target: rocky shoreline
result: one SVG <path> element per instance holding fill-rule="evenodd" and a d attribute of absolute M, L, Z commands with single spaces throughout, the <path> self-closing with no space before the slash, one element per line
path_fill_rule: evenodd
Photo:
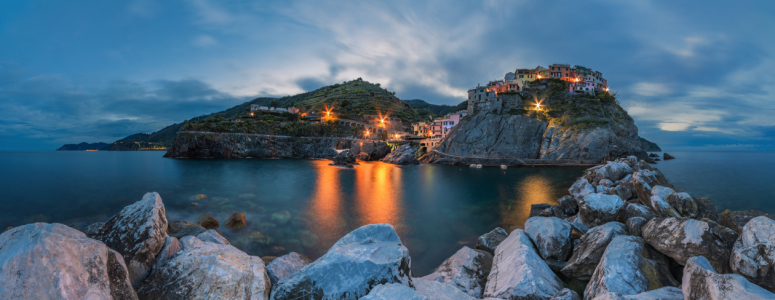
<path fill-rule="evenodd" d="M 218 232 L 219 222 L 206 213 L 194 223 L 181 221 L 168 222 L 161 196 L 153 191 L 104 222 L 92 224 L 82 231 L 62 224 L 34 223 L 8 229 L 0 235 L 0 299 L 492 299 L 775 299 L 775 221 L 773 216 L 754 210 L 719 213 L 710 199 L 694 197 L 673 187 L 661 172 L 631 155 L 588 169 L 555 205 L 534 204 L 524 228 L 509 232 L 498 227 L 478 238 L 475 249 L 464 246 L 426 277 L 413 277 L 410 253 L 390 224 L 368 224 L 347 234 L 315 261 L 294 252 L 276 258 L 251 256 L 233 246 Z M 242 214 L 236 213 L 221 225 L 236 229 L 248 222 Z M 412 150 L 402 149 L 388 159 L 410 161 Z"/>

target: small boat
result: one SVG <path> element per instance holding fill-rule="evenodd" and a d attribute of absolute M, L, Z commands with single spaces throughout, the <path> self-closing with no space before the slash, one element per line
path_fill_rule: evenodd
<path fill-rule="evenodd" d="M 469 166 L 470 168 L 474 168 L 477 166 L 474 164 L 470 164 Z"/>
<path fill-rule="evenodd" d="M 508 168 L 507 165 L 500 165 L 500 168 L 503 169 L 507 169 Z"/>
<path fill-rule="evenodd" d="M 477 168 L 482 168 L 482 165 L 481 164 L 477 164 L 476 167 Z"/>

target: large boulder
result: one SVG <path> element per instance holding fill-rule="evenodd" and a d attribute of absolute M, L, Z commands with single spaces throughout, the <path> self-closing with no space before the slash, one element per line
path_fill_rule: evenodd
<path fill-rule="evenodd" d="M 768 291 L 763 288 L 749 282 L 742 276 L 735 274 L 718 274 L 713 268 L 708 260 L 702 256 L 689 258 L 683 271 L 682 288 L 685 299 L 710 299 L 714 300 L 729 299 L 775 299 L 775 294 Z"/>
<path fill-rule="evenodd" d="M 609 292 L 618 293 L 624 295 L 633 295 L 667 286 L 677 286 L 678 282 L 673 277 L 670 272 L 668 258 L 648 245 L 643 238 L 625 235 L 621 235 L 614 238 L 606 249 L 587 286 L 584 293 L 584 299 L 593 299 L 598 296 Z"/>
<path fill-rule="evenodd" d="M 756 217 L 763 216 L 775 220 L 775 217 L 769 214 L 760 211 L 754 210 L 735 211 L 725 210 L 720 217 L 720 224 L 733 230 L 739 233 L 742 233 L 743 227 L 752 219 Z"/>
<path fill-rule="evenodd" d="M 454 286 L 435 281 L 419 280 L 414 281 L 417 293 L 429 299 L 438 300 L 469 300 L 480 299 L 478 298 L 474 298 L 460 290 Z"/>
<path fill-rule="evenodd" d="M 743 228 L 742 233 L 734 244 L 733 251 L 730 260 L 730 267 L 732 271 L 745 277 L 750 281 L 766 288 L 771 291 L 775 291 L 775 221 L 764 216 L 760 216 L 750 220 Z"/>
<path fill-rule="evenodd" d="M 670 195 L 665 199 L 668 204 L 678 212 L 681 216 L 686 217 L 693 218 L 697 218 L 698 212 L 698 206 L 693 199 L 688 193 L 684 192 L 678 192 Z"/>
<path fill-rule="evenodd" d="M 34 223 L 10 229 L 0 235 L 0 299 L 138 299 L 130 282 L 126 265 L 122 256 L 99 241 L 88 238 L 85 234 L 77 230 L 61 224 Z"/>
<path fill-rule="evenodd" d="M 357 299 L 366 295 L 378 284 L 397 283 L 413 287 L 411 277 L 411 259 L 407 249 L 402 243 L 393 227 L 388 224 L 371 224 L 359 228 L 346 235 L 334 244 L 327 253 L 308 266 L 279 281 L 273 288 L 272 299 L 292 299 L 296 298 L 315 299 Z"/>
<path fill-rule="evenodd" d="M 435 281 L 451 285 L 457 288 L 463 292 L 475 298 L 481 298 L 486 282 L 488 276 L 490 272 L 493 260 L 493 256 L 488 252 L 481 250 L 475 250 L 468 247 L 463 247 L 452 256 L 446 260 L 430 274 L 417 279 Z"/>
<path fill-rule="evenodd" d="M 196 223 L 185 221 L 173 221 L 168 224 L 167 229 L 168 236 L 174 237 L 179 239 L 186 236 L 196 236 L 208 230 L 207 229 Z"/>
<path fill-rule="evenodd" d="M 148 277 L 137 290 L 138 296 L 142 299 L 155 300 L 168 299 L 172 300 L 183 299 L 268 299 L 271 287 L 264 263 L 260 257 L 249 255 L 232 246 L 202 241 L 192 236 L 186 236 L 180 240 L 180 250 L 162 266 Z"/>
<path fill-rule="evenodd" d="M 593 300 L 683 300 L 684 298 L 683 292 L 681 288 L 675 287 L 663 287 L 658 289 L 652 290 L 634 295 L 623 295 L 618 293 L 610 292 L 596 296 Z"/>
<path fill-rule="evenodd" d="M 177 252 L 181 250 L 179 240 L 178 238 L 168 236 L 165 240 L 165 244 L 156 257 L 156 261 L 153 267 L 151 273 L 155 272 L 165 265 L 166 263 L 174 257 Z"/>
<path fill-rule="evenodd" d="M 266 266 L 270 278 L 272 283 L 275 284 L 284 278 L 298 271 L 304 267 L 312 263 L 312 260 L 306 256 L 295 252 L 290 253 L 282 256 L 275 259 Z"/>
<path fill-rule="evenodd" d="M 626 223 L 627 229 L 628 234 L 634 236 L 642 236 L 642 227 L 648 222 L 645 218 L 641 217 L 633 217 L 628 219 L 627 219 Z"/>
<path fill-rule="evenodd" d="M 225 245 L 231 245 L 229 241 L 214 229 L 210 229 L 196 236 L 199 239 L 206 242 L 210 242 Z"/>
<path fill-rule="evenodd" d="M 655 169 L 645 169 L 645 168 L 632 174 L 633 189 L 638 198 L 645 204 L 651 206 L 649 200 L 652 195 L 652 189 L 656 186 L 662 186 L 672 188 L 673 187 L 659 170 Z"/>
<path fill-rule="evenodd" d="M 542 215 L 547 216 L 552 213 L 551 211 L 552 205 L 551 205 L 547 203 L 540 203 L 538 204 L 532 204 L 530 209 L 529 216 L 529 217 L 540 216 Z"/>
<path fill-rule="evenodd" d="M 634 171 L 628 164 L 620 162 L 614 162 L 610 161 L 603 165 L 596 166 L 587 170 L 585 175 L 583 177 L 587 179 L 590 184 L 597 185 L 602 180 L 609 180 L 613 182 L 618 181 L 628 175 L 634 172 Z"/>
<path fill-rule="evenodd" d="M 709 198 L 705 197 L 696 197 L 692 198 L 697 206 L 697 215 L 694 219 L 701 219 L 706 218 L 718 223 L 720 221 L 718 212 L 716 207 L 714 203 Z"/>
<path fill-rule="evenodd" d="M 578 214 L 578 201 L 572 196 L 567 196 L 560 198 L 557 202 L 559 204 L 552 206 L 551 210 L 553 216 L 560 218 L 564 218 L 572 216 Z"/>
<path fill-rule="evenodd" d="M 579 206 L 579 215 L 583 223 L 591 227 L 598 226 L 610 222 L 615 221 L 624 207 L 624 203 L 621 198 L 615 195 L 598 194 L 594 193 L 584 197 Z"/>
<path fill-rule="evenodd" d="M 498 227 L 491 231 L 479 237 L 477 241 L 476 248 L 482 250 L 489 252 L 490 254 L 494 254 L 495 249 L 501 242 L 507 238 L 509 234 L 503 229 Z"/>
<path fill-rule="evenodd" d="M 694 256 L 702 256 L 709 257 L 714 268 L 725 272 L 729 271 L 728 263 L 737 234 L 715 223 L 683 218 L 653 218 L 642 227 L 643 238 L 652 246 L 659 251 L 672 258 L 682 265 L 690 258 Z"/>
<path fill-rule="evenodd" d="M 383 162 L 388 163 L 400 165 L 419 164 L 419 161 L 415 157 L 414 153 L 418 150 L 409 144 L 405 144 L 397 148 L 393 151 L 383 158 Z"/>
<path fill-rule="evenodd" d="M 492 269 L 487 281 L 483 297 L 510 299 L 546 299 L 550 298 L 564 287 L 563 283 L 541 258 L 536 251 L 528 235 L 522 230 L 516 229 L 496 249 Z"/>
<path fill-rule="evenodd" d="M 566 288 L 564 288 L 554 295 L 552 297 L 550 300 L 581 300 L 581 298 L 578 294 L 578 293 L 570 289 Z"/>
<path fill-rule="evenodd" d="M 595 189 L 593 185 L 589 183 L 586 178 L 579 178 L 569 189 L 570 194 L 576 199 L 580 200 L 587 196 L 587 195 L 595 193 Z"/>
<path fill-rule="evenodd" d="M 573 254 L 561 271 L 564 275 L 585 281 L 590 279 L 610 242 L 617 236 L 628 234 L 624 224 L 617 222 L 610 222 L 605 224 L 591 229 L 581 237 L 580 242 L 573 248 Z"/>
<path fill-rule="evenodd" d="M 674 190 L 668 187 L 660 186 L 656 186 L 652 188 L 652 195 L 646 199 L 640 198 L 641 202 L 646 201 L 645 204 L 654 210 L 658 216 L 665 217 L 681 217 L 677 210 L 670 205 L 666 199 L 676 193 Z"/>
<path fill-rule="evenodd" d="M 356 163 L 357 165 L 355 155 L 348 149 L 344 149 L 346 150 L 337 150 L 337 155 L 332 158 L 333 162 L 331 165 L 333 165 L 351 167 Z"/>
<path fill-rule="evenodd" d="M 620 197 L 621 199 L 626 200 L 632 198 L 633 192 L 631 185 L 621 184 L 614 187 L 609 190 L 609 194 L 616 195 Z"/>
<path fill-rule="evenodd" d="M 572 251 L 571 236 L 571 223 L 556 217 L 532 217 L 527 220 L 525 224 L 525 231 L 534 243 L 540 255 L 543 259 L 551 259 L 566 260 Z"/>
<path fill-rule="evenodd" d="M 656 213 L 649 207 L 644 205 L 635 203 L 630 203 L 632 204 L 627 205 L 625 212 L 626 220 L 635 217 L 641 217 L 645 219 L 645 220 L 649 220 L 656 217 Z"/>
<path fill-rule="evenodd" d="M 396 283 L 389 283 L 387 284 L 381 284 L 376 286 L 366 295 L 359 298 L 362 300 L 394 300 L 398 299 L 415 300 L 428 300 L 430 299 L 420 294 L 414 289 L 404 285 Z M 314 298 L 302 297 L 298 298 L 287 298 L 290 299 L 312 299 Z"/>
<path fill-rule="evenodd" d="M 116 215 L 105 222 L 92 238 L 102 241 L 110 248 L 122 254 L 128 268 L 130 281 L 132 282 L 133 287 L 137 288 L 142 280 L 146 277 L 154 264 L 156 255 L 162 248 L 167 237 L 167 222 L 164 205 L 158 193 L 152 192 L 145 194 L 141 200 L 124 208 Z"/>

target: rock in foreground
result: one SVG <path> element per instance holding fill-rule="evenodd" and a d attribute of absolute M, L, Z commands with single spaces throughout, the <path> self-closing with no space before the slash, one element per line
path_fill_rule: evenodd
<path fill-rule="evenodd" d="M 490 254 L 494 254 L 496 247 L 504 240 L 508 237 L 508 233 L 504 229 L 497 227 L 491 231 L 479 237 L 477 241 L 476 248 L 482 250 L 489 252 Z"/>
<path fill-rule="evenodd" d="M 359 228 L 351 232 L 335 243 L 326 254 L 299 271 L 283 279 L 273 288 L 272 299 L 357 299 L 366 295 L 378 284 L 397 283 L 412 287 L 411 272 L 411 260 L 407 249 L 403 245 L 393 227 L 388 224 L 371 224 Z"/>
<path fill-rule="evenodd" d="M 452 285 L 442 283 L 435 281 L 418 280 L 414 281 L 417 293 L 429 299 L 436 300 L 470 300 L 479 299 L 470 296 Z"/>
<path fill-rule="evenodd" d="M 394 300 L 398 299 L 415 300 L 428 300 L 428 298 L 419 294 L 416 290 L 401 284 L 393 283 L 378 285 L 371 290 L 369 294 L 360 298 L 363 300 Z M 313 299 L 311 298 L 297 298 L 300 299 Z M 297 299 L 296 297 L 291 299 Z"/>
<path fill-rule="evenodd" d="M 307 256 L 294 252 L 290 253 L 277 258 L 267 265 L 267 270 L 272 283 L 275 284 L 284 278 L 296 272 L 302 268 L 313 262 Z"/>
<path fill-rule="evenodd" d="M 549 259 L 566 260 L 572 251 L 571 236 L 571 223 L 556 217 L 530 217 L 525 224 L 525 231 L 533 242 L 537 249 L 540 256 L 544 259 Z"/>
<path fill-rule="evenodd" d="M 423 280 L 441 282 L 455 287 L 467 294 L 476 298 L 481 298 L 487 278 L 490 272 L 493 258 L 491 254 L 482 250 L 475 250 L 468 247 L 463 247 L 452 256 L 446 260 L 430 274 L 419 279 Z"/>
<path fill-rule="evenodd" d="M 764 289 L 747 281 L 744 277 L 734 274 L 717 274 L 705 256 L 692 257 L 688 260 L 684 269 L 682 288 L 685 299 L 732 299 L 736 300 L 749 299 L 775 299 L 775 295 Z"/>
<path fill-rule="evenodd" d="M 752 282 L 762 286 L 771 291 L 775 290 L 775 221 L 764 216 L 760 216 L 752 219 L 744 227 L 742 233 L 734 245 L 730 263 L 732 271 L 745 277 Z"/>
<path fill-rule="evenodd" d="M 720 224 L 733 230 L 738 233 L 742 233 L 744 226 L 752 219 L 760 216 L 764 216 L 769 218 L 775 220 L 773 216 L 763 212 L 755 210 L 733 211 L 725 210 L 720 217 Z"/>
<path fill-rule="evenodd" d="M 271 287 L 264 263 L 259 257 L 249 255 L 232 246 L 202 241 L 192 236 L 186 236 L 180 240 L 180 250 L 162 266 L 147 278 L 136 292 L 141 299 L 155 300 L 212 299 L 268 299 Z"/>
<path fill-rule="evenodd" d="M 624 202 L 616 195 L 595 194 L 586 195 L 579 204 L 579 215 L 583 223 L 593 227 L 601 225 L 610 222 L 615 221 L 624 207 Z"/>
<path fill-rule="evenodd" d="M 562 273 L 567 276 L 579 279 L 584 281 L 590 279 L 602 257 L 608 245 L 615 237 L 627 234 L 626 226 L 618 222 L 610 222 L 605 224 L 591 229 L 581 237 L 580 242 L 574 248 L 573 254 L 566 265 L 562 268 Z"/>
<path fill-rule="evenodd" d="M 127 269 L 122 256 L 101 242 L 89 238 L 83 233 L 67 226 L 60 224 L 33 223 L 8 230 L 0 235 L 0 299 L 138 299 L 130 283 Z"/>
<path fill-rule="evenodd" d="M 508 238 L 501 243 L 496 249 L 492 269 L 488 278 L 485 290 L 484 297 L 508 299 L 548 299 L 565 287 L 563 283 L 541 258 L 533 247 L 533 243 L 524 231 L 518 229 L 511 232 Z"/>
<path fill-rule="evenodd" d="M 709 223 L 692 219 L 680 218 L 653 218 L 642 227 L 642 234 L 645 240 L 654 248 L 672 258 L 681 264 L 685 264 L 688 259 L 694 256 L 701 256 L 711 257 L 711 265 L 724 272 L 729 272 L 728 262 L 732 249 L 738 234 L 713 222 Z"/>

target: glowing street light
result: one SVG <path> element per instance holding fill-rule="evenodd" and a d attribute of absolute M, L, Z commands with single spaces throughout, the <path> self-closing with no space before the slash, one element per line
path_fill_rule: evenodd
<path fill-rule="evenodd" d="M 540 103 L 536 103 L 536 110 L 541 110 Z"/>

